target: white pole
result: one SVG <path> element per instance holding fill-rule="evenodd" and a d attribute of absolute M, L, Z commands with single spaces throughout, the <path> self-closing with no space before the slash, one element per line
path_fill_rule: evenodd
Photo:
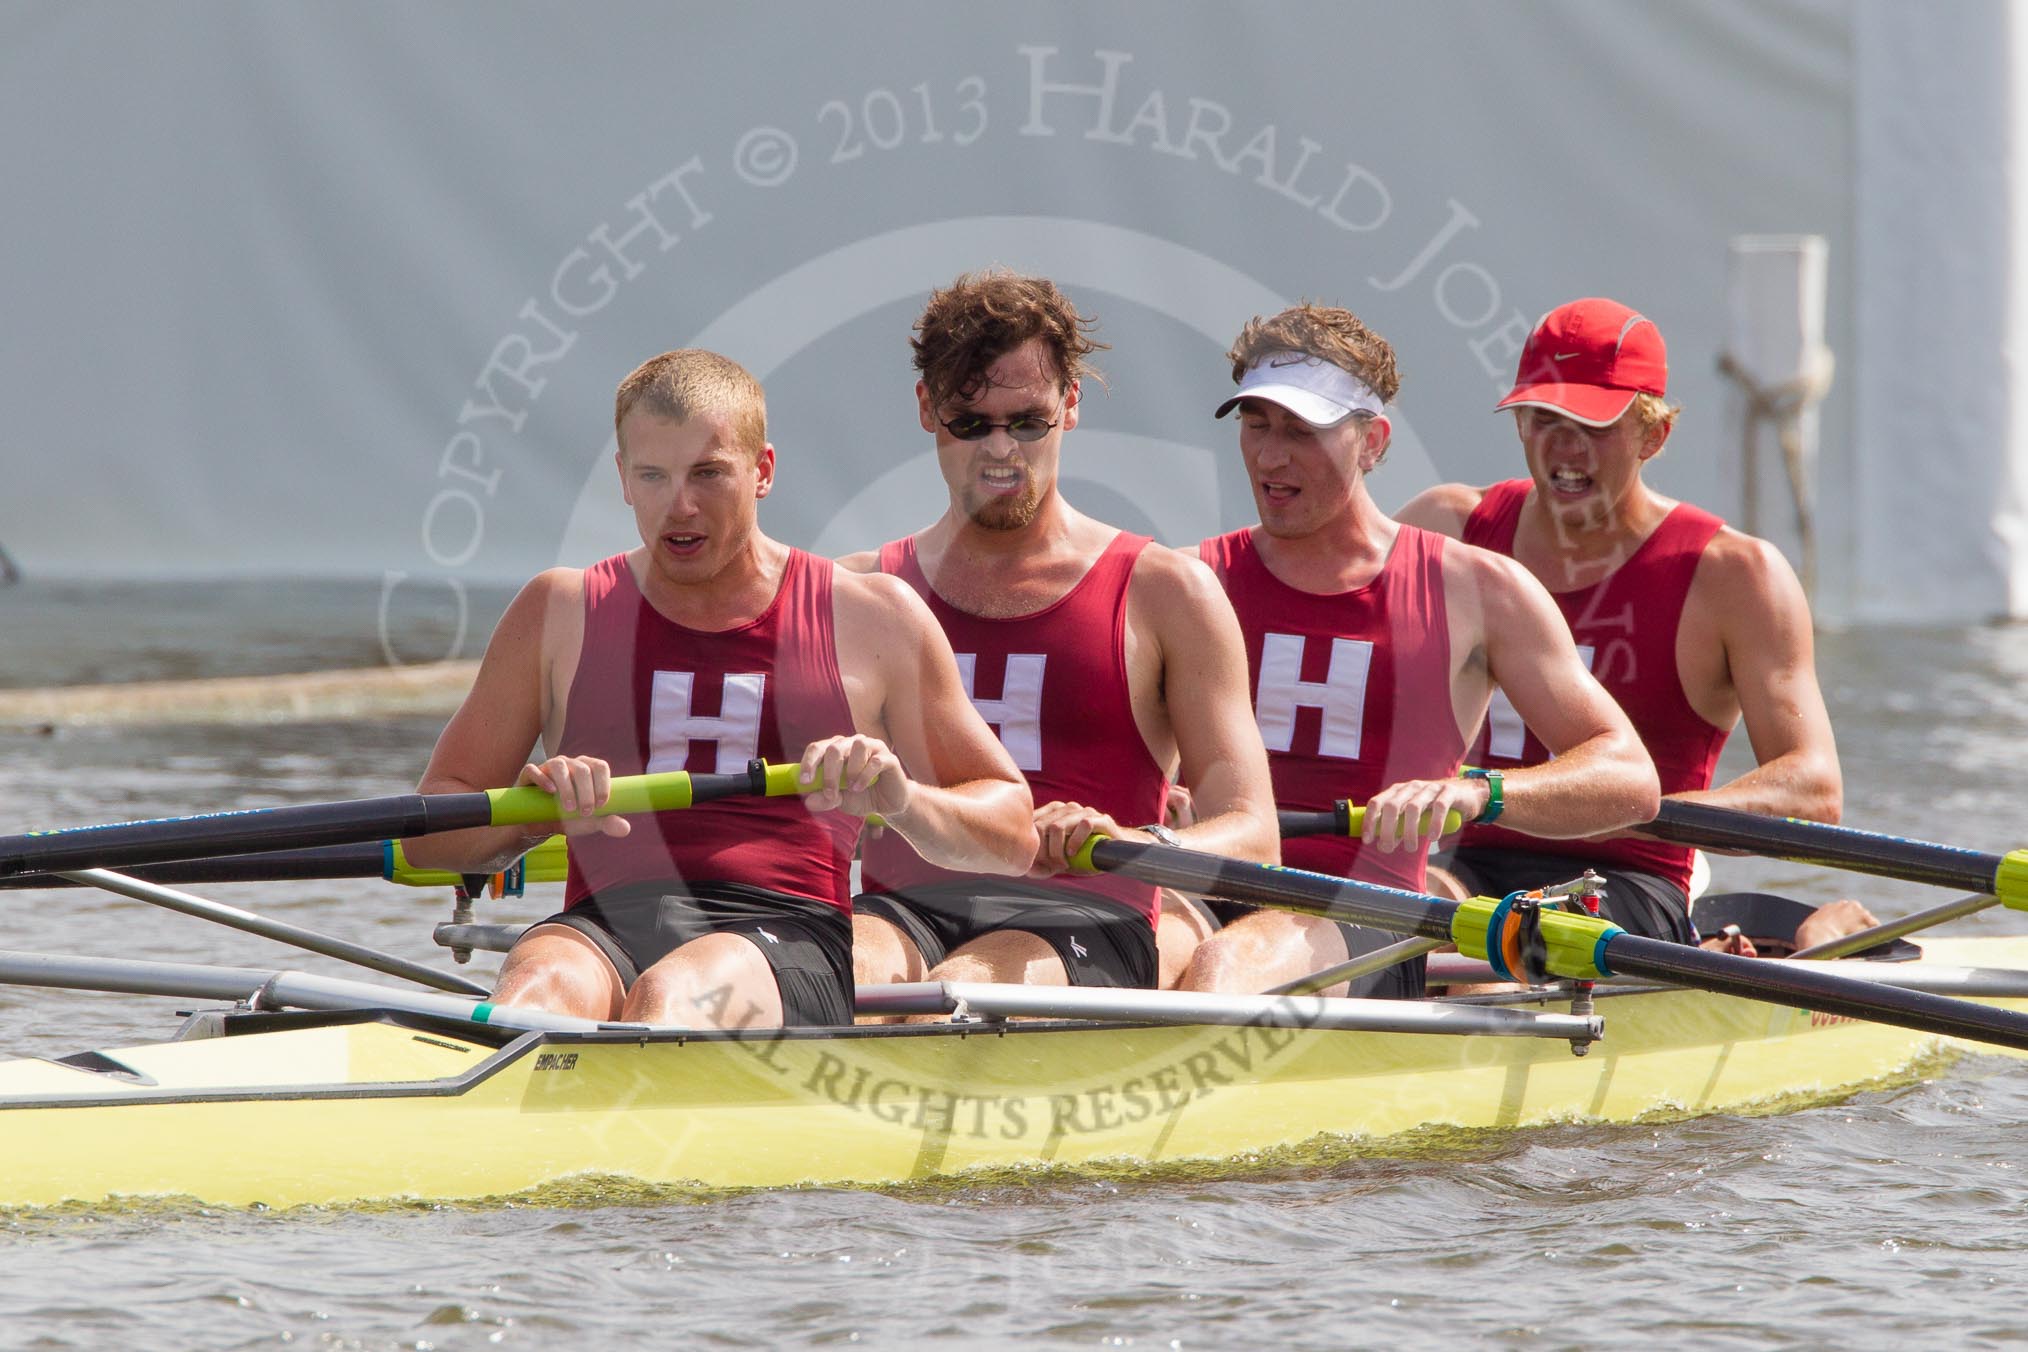
<path fill-rule="evenodd" d="M 1831 385 L 1835 362 L 1824 340 L 1828 253 L 1825 238 L 1817 235 L 1748 235 L 1732 239 L 1729 256 L 1729 340 L 1718 366 L 1733 382 L 1728 425 L 1737 430 L 1729 443 L 1737 448 L 1733 465 L 1740 487 L 1740 527 L 1777 544 L 1796 566 L 1814 603 L 1817 559 L 1815 510 L 1819 403 Z"/>

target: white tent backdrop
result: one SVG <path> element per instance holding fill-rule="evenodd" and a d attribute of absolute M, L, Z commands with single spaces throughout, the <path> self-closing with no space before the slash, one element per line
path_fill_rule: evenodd
<path fill-rule="evenodd" d="M 16 4 L 0 10 L 0 381 L 0 544 L 40 575 L 344 574 L 420 590 L 517 577 L 631 543 L 609 483 L 611 388 L 640 358 L 675 345 L 715 344 L 765 377 L 784 480 L 763 518 L 784 539 L 827 549 L 862 547 L 925 520 L 939 499 L 913 409 L 907 328 L 931 285 L 990 262 L 1051 273 L 1098 319 L 1111 349 L 1065 461 L 1074 500 L 1178 543 L 1247 519 L 1230 426 L 1214 423 L 1226 341 L 1249 315 L 1304 295 L 1352 306 L 1398 345 L 1404 374 L 1397 449 L 1376 484 L 1388 506 L 1440 477 L 1485 481 L 1522 472 L 1510 424 L 1490 411 L 1530 322 L 1565 298 L 1607 293 L 1645 310 L 1667 335 L 1684 424 L 1653 476 L 1664 490 L 1736 513 L 1738 452 L 1715 359 L 1727 342 L 1726 241 L 1743 233 L 1824 235 L 1830 248 L 1828 337 L 1841 373 L 1821 418 L 1821 608 L 1832 619 L 1980 618 L 2028 609 L 2018 466 L 2028 420 L 2014 359 L 2024 298 L 2016 27 L 2000 0 L 1942 7 L 1730 0 L 1692 5 L 1444 0 L 1415 5 L 1321 2 L 1260 5 L 875 6 Z"/>

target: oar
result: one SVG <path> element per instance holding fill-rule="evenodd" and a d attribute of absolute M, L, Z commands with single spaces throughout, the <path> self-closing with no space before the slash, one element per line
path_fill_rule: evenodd
<path fill-rule="evenodd" d="M 1701 848 L 1739 849 L 1770 857 L 1939 886 L 1974 889 L 1976 894 L 1793 953 L 1792 958 L 1829 959 L 1846 956 L 2003 903 L 2013 909 L 2028 910 L 2028 848 L 2004 856 L 1793 818 L 1773 818 L 1704 804 L 1664 799 L 1657 819 L 1639 830 L 1658 838 Z M 1283 837 L 1360 834 L 1364 811 L 1340 799 L 1330 811 L 1281 811 L 1279 815 Z M 1457 829 L 1453 813 L 1446 831 Z"/>
<path fill-rule="evenodd" d="M 142 866 L 128 870 L 129 876 L 157 884 L 193 884 L 296 881 L 350 878 L 376 878 L 407 887 L 432 888 L 462 885 L 469 876 L 450 871 L 420 868 L 409 863 L 398 839 L 248 854 L 204 857 L 171 863 Z M 568 863 L 566 837 L 556 834 L 527 852 L 519 863 L 519 881 L 526 883 L 560 882 L 566 879 Z M 55 874 L 26 874 L 0 880 L 0 890 L 17 889 L 67 888 L 87 885 Z"/>
<path fill-rule="evenodd" d="M 290 1007 L 326 1010 L 389 1009 L 524 1031 L 592 1031 L 602 1028 L 641 1029 L 640 1024 L 609 1024 L 527 1008 L 497 1006 L 485 1001 L 389 988 L 370 983 L 289 971 L 269 971 L 204 965 L 0 951 L 0 984 L 244 1001 L 256 1008 Z"/>
<path fill-rule="evenodd" d="M 1851 980 L 1825 965 L 1750 959 L 1633 935 L 1602 919 L 1558 910 L 1531 911 L 1510 901 L 1478 898 L 1463 903 L 1286 868 L 1274 868 L 1173 847 L 1124 842 L 1093 835 L 1072 861 L 1079 869 L 1118 872 L 1161 886 L 1455 943 L 1467 956 L 1487 959 L 1504 979 L 1534 981 L 1550 975 L 1586 981 L 1621 975 L 1651 978 L 1691 988 L 2028 1050 L 2028 1014 Z"/>
<path fill-rule="evenodd" d="M 1990 895 L 2014 909 L 2028 910 L 2028 848 L 2001 855 L 1792 818 L 1773 818 L 1700 803 L 1664 799 L 1656 820 L 1638 829 L 1645 834 L 1674 843 L 1705 848 L 1735 849 L 1775 858 L 1838 868 L 1889 878 Z"/>
<path fill-rule="evenodd" d="M 437 989 L 484 996 L 490 988 L 461 977 L 374 948 L 107 870 L 82 870 L 65 876 L 72 881 L 102 889 L 387 974 L 400 976 Z"/>
<path fill-rule="evenodd" d="M 456 794 L 419 794 L 129 822 L 0 837 L 0 878 L 94 868 L 122 868 L 231 854 L 415 836 L 462 829 L 558 821 L 560 815 L 553 794 L 526 786 Z M 652 813 L 688 807 L 697 802 L 743 795 L 790 796 L 808 789 L 798 782 L 799 765 L 754 762 L 741 774 L 694 774 L 679 771 L 614 779 L 610 799 L 596 815 Z"/>

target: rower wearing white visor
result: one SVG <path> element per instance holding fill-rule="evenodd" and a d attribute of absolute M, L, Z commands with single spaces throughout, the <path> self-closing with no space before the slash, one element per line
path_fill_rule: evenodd
<path fill-rule="evenodd" d="M 1239 443 L 1259 517 L 1257 525 L 1204 541 L 1196 551 L 1222 580 L 1244 632 L 1255 711 L 1280 808 L 1321 810 L 1346 797 L 1368 807 L 1362 836 L 1288 839 L 1283 856 L 1290 866 L 1422 891 L 1427 855 L 1448 812 L 1468 821 L 1500 817 L 1546 835 L 1580 835 L 1650 819 L 1658 800 L 1655 774 L 1628 721 L 1586 670 L 1546 590 L 1513 561 L 1395 522 L 1378 508 L 1365 482 L 1387 455 L 1392 429 L 1386 410 L 1400 384 L 1392 347 L 1346 309 L 1305 304 L 1247 323 L 1228 353 L 1237 390 L 1216 413 L 1239 412 Z M 1265 910 L 1225 912 L 1226 925 L 1200 946 L 1182 984 L 1206 992 L 1261 991 L 1385 946 L 1392 936 L 1315 918 Z M 1465 747 L 1484 716 L 1495 681 L 1531 713 L 1558 748 L 1556 761 L 1494 781 L 1459 775 Z M 1362 979 L 1351 994 L 1410 996 L 1422 993 L 1419 958 Z"/>

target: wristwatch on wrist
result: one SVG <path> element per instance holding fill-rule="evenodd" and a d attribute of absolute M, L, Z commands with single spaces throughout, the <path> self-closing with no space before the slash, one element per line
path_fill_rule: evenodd
<path fill-rule="evenodd" d="M 1153 823 L 1136 828 L 1152 837 L 1163 845 L 1173 847 L 1184 847 L 1184 842 L 1176 832 L 1161 823 Z"/>
<path fill-rule="evenodd" d="M 1475 767 L 1462 767 L 1461 774 L 1463 778 L 1484 780 L 1488 784 L 1489 796 L 1487 805 L 1474 821 L 1481 824 L 1491 823 L 1499 817 L 1504 809 L 1503 792 L 1503 772 L 1497 769 L 1487 769 Z"/>

